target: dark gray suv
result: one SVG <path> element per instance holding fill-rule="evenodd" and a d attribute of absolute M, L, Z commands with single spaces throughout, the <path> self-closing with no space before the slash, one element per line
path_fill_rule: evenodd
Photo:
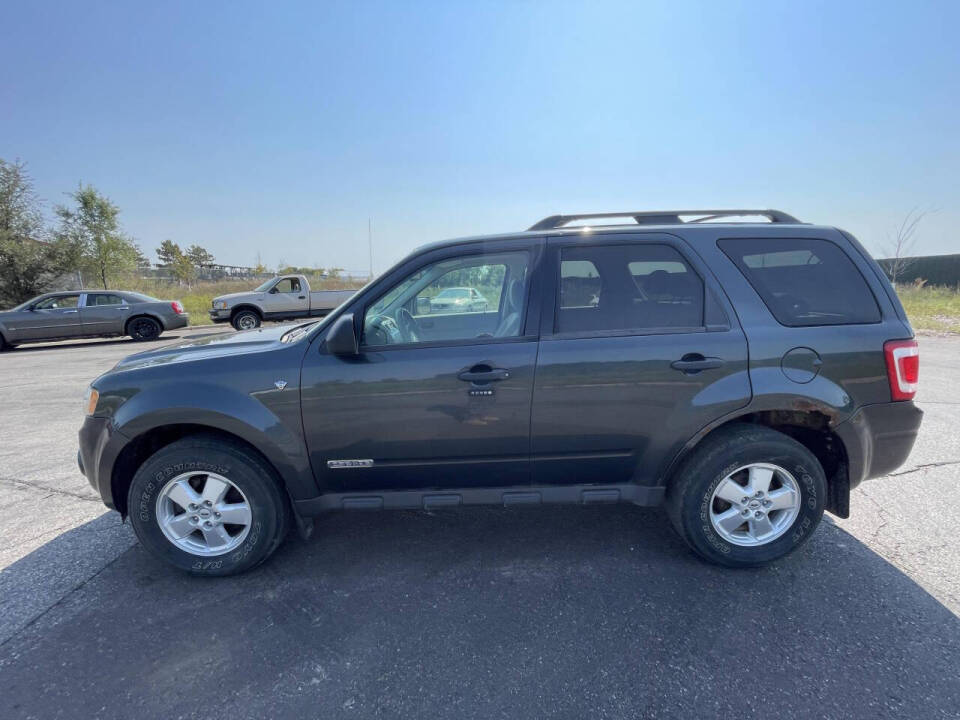
<path fill-rule="evenodd" d="M 912 401 L 917 388 L 918 354 L 911 327 L 891 285 L 857 240 L 839 229 L 805 224 L 777 210 L 606 213 L 546 218 L 525 232 L 436 243 L 416 251 L 320 322 L 210 337 L 129 357 L 92 383 L 80 438 L 80 467 L 108 506 L 129 517 L 143 545 L 180 568 L 203 575 L 224 575 L 250 568 L 269 556 L 294 522 L 305 538 L 322 512 L 345 509 L 433 508 L 478 504 L 505 505 L 628 503 L 665 506 L 676 530 L 702 558 L 733 567 L 763 564 L 787 554 L 810 537 L 825 510 L 846 518 L 851 487 L 903 464 L 917 436 L 922 414 Z M 477 288 L 487 305 L 432 311 L 430 299 L 455 286 Z M 765 222 L 728 222 L 757 215 Z"/>

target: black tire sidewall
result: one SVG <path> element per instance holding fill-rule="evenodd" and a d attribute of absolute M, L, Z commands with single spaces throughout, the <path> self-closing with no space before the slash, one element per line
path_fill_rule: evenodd
<path fill-rule="evenodd" d="M 162 327 L 159 322 L 152 318 L 146 317 L 139 317 L 131 320 L 128 325 L 130 337 L 136 341 L 141 342 L 157 339 L 162 334 Z M 148 337 L 141 336 L 136 330 L 137 324 L 144 321 L 152 322 L 157 331 L 152 335 Z"/>
<path fill-rule="evenodd" d="M 197 575 L 218 576 L 234 574 L 254 567 L 271 554 L 286 532 L 284 497 L 281 490 L 255 459 L 230 446 L 220 446 L 215 442 L 178 442 L 159 451 L 142 465 L 135 475 L 128 492 L 128 509 L 131 523 L 141 543 L 153 554 L 181 569 Z M 158 524 L 156 516 L 157 495 L 171 478 L 190 471 L 219 473 L 238 486 L 246 497 L 252 513 L 252 523 L 249 533 L 241 545 L 228 553 L 212 557 L 195 556 L 179 548 L 166 538 Z"/>
<path fill-rule="evenodd" d="M 679 512 L 685 538 L 698 553 L 709 560 L 730 566 L 753 566 L 765 564 L 788 554 L 807 541 L 821 521 L 826 499 L 826 480 L 820 463 L 812 453 L 793 439 L 774 431 L 769 430 L 759 433 L 751 433 L 749 437 L 733 437 L 728 444 L 717 444 L 686 467 L 688 486 L 685 490 Z M 753 463 L 768 463 L 780 466 L 792 475 L 800 488 L 800 510 L 791 527 L 779 538 L 763 546 L 746 547 L 733 544 L 721 537 L 713 527 L 709 516 L 713 492 L 722 480 L 737 469 Z"/>
<path fill-rule="evenodd" d="M 240 331 L 245 331 L 240 325 L 240 319 L 246 315 L 253 316 L 256 320 L 257 324 L 252 328 L 248 329 L 255 329 L 260 326 L 261 322 L 260 318 L 255 312 L 248 310 L 244 310 L 239 312 L 234 316 L 232 324 L 235 330 Z"/>

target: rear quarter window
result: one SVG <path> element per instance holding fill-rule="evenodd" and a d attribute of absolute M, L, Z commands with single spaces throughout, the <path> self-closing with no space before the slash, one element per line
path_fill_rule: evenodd
<path fill-rule="evenodd" d="M 719 239 L 718 245 L 751 284 L 779 323 L 792 327 L 876 323 L 882 320 L 879 307 L 865 280 L 853 262 L 840 247 L 827 240 L 783 238 Z"/>

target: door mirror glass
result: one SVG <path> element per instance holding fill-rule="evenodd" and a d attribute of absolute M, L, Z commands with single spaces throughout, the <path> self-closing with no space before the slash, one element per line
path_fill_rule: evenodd
<path fill-rule="evenodd" d="M 430 314 L 430 297 L 425 295 L 416 297 L 416 314 L 419 315 Z"/>
<path fill-rule="evenodd" d="M 275 286 L 269 290 L 269 294 L 277 294 L 279 291 L 278 287 L 276 286 Z"/>
<path fill-rule="evenodd" d="M 358 341 L 354 327 L 354 321 L 353 314 L 345 314 L 336 320 L 329 332 L 326 339 L 326 347 L 331 354 L 342 356 L 355 356 L 359 354 Z"/>

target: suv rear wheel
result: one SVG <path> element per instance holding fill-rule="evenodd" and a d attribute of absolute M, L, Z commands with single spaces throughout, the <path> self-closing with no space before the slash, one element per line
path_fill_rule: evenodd
<path fill-rule="evenodd" d="M 745 567 L 765 564 L 792 552 L 810 537 L 822 518 L 826 496 L 826 479 L 819 461 L 806 447 L 784 434 L 763 426 L 736 424 L 718 431 L 706 439 L 679 468 L 668 490 L 666 507 L 675 529 L 698 554 L 710 561 L 731 567 Z"/>
<path fill-rule="evenodd" d="M 215 437 L 195 436 L 177 441 L 155 453 L 136 471 L 128 495 L 128 506 L 132 525 L 141 543 L 155 555 L 194 575 L 221 576 L 242 572 L 256 566 L 270 556 L 288 532 L 290 514 L 286 498 L 272 470 L 258 455 L 242 445 Z"/>

